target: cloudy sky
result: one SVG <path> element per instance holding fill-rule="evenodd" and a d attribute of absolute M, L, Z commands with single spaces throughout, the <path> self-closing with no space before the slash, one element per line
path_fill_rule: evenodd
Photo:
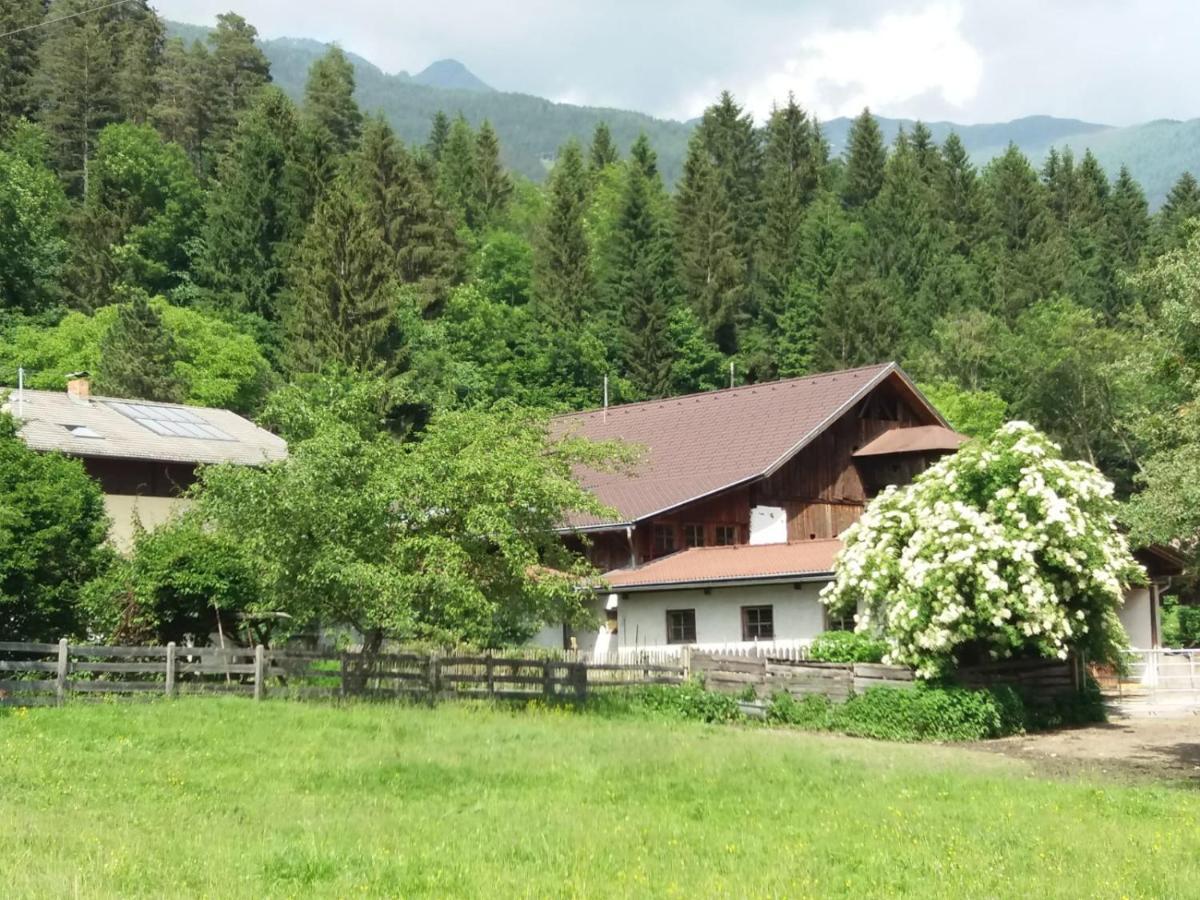
<path fill-rule="evenodd" d="M 444 0 L 389 3 L 367 0 L 158 0 L 155 5 L 167 18 L 203 24 L 232 7 L 268 37 L 297 36 L 337 42 L 389 71 L 418 71 L 436 58 L 455 57 L 492 86 L 571 102 L 622 107 L 680 119 L 696 116 L 721 88 L 728 88 L 760 115 L 790 90 L 822 118 L 855 113 L 867 104 L 880 114 L 971 122 L 999 121 L 1040 113 L 1114 124 L 1200 116 L 1200 53 L 1196 52 L 1200 7 L 1194 0 L 829 0 L 589 0 Z"/>

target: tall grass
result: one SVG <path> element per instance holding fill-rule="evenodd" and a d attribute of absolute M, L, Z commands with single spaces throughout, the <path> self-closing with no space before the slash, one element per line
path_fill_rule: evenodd
<path fill-rule="evenodd" d="M 139 705 L 98 705 L 24 711 L 0 718 L 0 877 L 5 897 L 520 896 L 820 896 L 1177 897 L 1193 895 L 1200 880 L 1200 795 L 1176 789 L 1043 781 L 1031 777 L 1018 762 L 946 748 L 900 746 L 786 732 L 461 705 L 426 708 L 368 705 L 344 707 L 232 698 L 203 698 Z"/>

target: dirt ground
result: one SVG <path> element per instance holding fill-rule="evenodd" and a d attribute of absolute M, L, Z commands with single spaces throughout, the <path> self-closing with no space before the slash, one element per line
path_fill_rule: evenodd
<path fill-rule="evenodd" d="M 1000 754 L 1031 763 L 1035 771 L 1052 777 L 1097 776 L 1122 779 L 1182 782 L 1200 789 L 1200 713 L 1165 716 L 1125 716 L 1114 713 L 1106 723 L 1054 732 L 1013 737 L 969 745 L 972 751 Z"/>

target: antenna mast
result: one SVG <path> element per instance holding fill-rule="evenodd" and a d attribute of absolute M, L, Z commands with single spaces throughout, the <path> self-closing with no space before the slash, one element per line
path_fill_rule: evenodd
<path fill-rule="evenodd" d="M 603 379 L 603 421 L 607 423 L 607 412 L 609 404 L 609 379 L 607 373 Z"/>

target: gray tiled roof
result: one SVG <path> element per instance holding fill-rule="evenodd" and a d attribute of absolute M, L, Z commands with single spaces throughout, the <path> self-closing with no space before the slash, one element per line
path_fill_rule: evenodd
<path fill-rule="evenodd" d="M 98 397 L 80 400 L 69 397 L 67 393 L 25 389 L 21 403 L 14 389 L 4 389 L 9 391 L 4 407 L 21 422 L 20 435 L 33 450 L 61 452 L 73 456 L 208 464 L 225 463 L 256 465 L 287 457 L 287 445 L 282 439 L 233 412 L 221 409 Z M 197 427 L 182 429 L 172 425 L 172 430 L 200 431 L 208 437 L 160 434 L 126 414 L 115 404 L 135 404 L 165 421 L 196 422 Z"/>

